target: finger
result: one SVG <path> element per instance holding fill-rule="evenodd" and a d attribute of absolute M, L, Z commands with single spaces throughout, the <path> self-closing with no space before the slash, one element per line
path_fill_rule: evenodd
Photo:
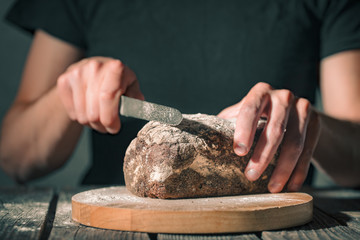
<path fill-rule="evenodd" d="M 118 113 L 118 108 L 120 96 L 125 92 L 121 88 L 121 83 L 124 67 L 124 65 L 118 60 L 113 60 L 106 63 L 103 69 L 103 77 L 100 89 L 99 97 L 100 117 L 100 121 L 104 126 L 108 132 L 113 134 L 118 132 L 120 129 L 120 119 Z"/>
<path fill-rule="evenodd" d="M 89 124 L 85 124 L 82 126 L 86 126 L 86 127 L 94 129 L 99 132 L 103 133 L 107 133 L 106 129 L 101 125 L 98 127 L 97 126 L 99 125 L 94 125 L 94 123 L 87 123 Z"/>
<path fill-rule="evenodd" d="M 107 133 L 106 129 L 100 122 L 99 96 L 99 91 L 101 84 L 101 68 L 103 63 L 97 59 L 87 61 L 87 65 L 86 78 L 88 81 L 88 86 L 86 90 L 86 107 L 87 115 L 89 122 L 88 126 L 102 133 Z"/>
<path fill-rule="evenodd" d="M 221 111 L 217 116 L 224 119 L 236 119 L 239 113 L 240 102 L 236 104 L 226 108 Z"/>
<path fill-rule="evenodd" d="M 76 120 L 75 109 L 74 111 L 73 95 L 72 90 L 69 84 L 68 77 L 65 73 L 58 78 L 57 85 L 57 91 L 60 98 L 66 110 L 68 115 L 71 120 Z"/>
<path fill-rule="evenodd" d="M 143 100 L 145 99 L 143 93 L 141 92 L 139 83 L 135 74 L 130 68 L 126 67 L 125 66 L 123 76 L 123 80 L 121 84 L 121 89 L 124 89 L 125 93 L 126 96 L 138 99 Z"/>
<path fill-rule="evenodd" d="M 269 191 L 274 193 L 279 192 L 283 189 L 294 169 L 304 148 L 304 142 L 306 138 L 306 131 L 308 123 L 309 115 L 310 104 L 307 100 L 303 99 L 298 99 L 294 102 L 294 106 L 291 111 L 288 122 L 286 134 L 285 134 L 278 161 L 270 180 L 268 187 Z"/>
<path fill-rule="evenodd" d="M 258 120 L 263 113 L 265 108 L 269 102 L 269 92 L 272 88 L 268 84 L 264 83 L 259 83 L 251 89 L 246 97 L 241 101 L 239 105 L 239 109 L 236 122 L 236 126 L 234 136 L 234 150 L 237 155 L 242 156 L 246 155 L 250 149 L 253 142 Z"/>
<path fill-rule="evenodd" d="M 88 63 L 87 67 L 86 78 L 88 82 L 87 84 L 86 95 L 86 108 L 87 116 L 89 120 L 91 126 L 98 126 L 100 125 L 99 120 L 100 122 L 99 97 L 99 91 L 101 84 L 101 74 L 102 72 L 100 70 L 103 64 L 101 62 L 93 60 Z"/>
<path fill-rule="evenodd" d="M 293 95 L 290 91 L 286 90 L 276 90 L 271 92 L 271 106 L 267 124 L 259 138 L 259 139 L 254 150 L 254 152 L 249 162 L 245 171 L 247 177 L 250 181 L 254 181 L 258 179 L 273 158 L 283 138 L 286 126 L 287 126 L 289 114 L 291 108 L 290 107 L 293 101 Z"/>
<path fill-rule="evenodd" d="M 75 69 L 69 73 L 69 80 L 70 84 L 73 94 L 73 100 L 76 119 L 80 124 L 84 125 L 88 123 L 88 121 L 86 111 L 86 103 L 85 94 L 86 84 L 83 80 L 83 76 L 82 70 L 78 69 Z"/>
<path fill-rule="evenodd" d="M 88 124 L 91 128 L 96 130 L 97 131 L 101 133 L 107 133 L 107 131 L 105 127 L 98 121 L 99 122 L 92 122 Z"/>
<path fill-rule="evenodd" d="M 318 114 L 314 110 L 310 114 L 310 118 L 307 129 L 306 134 L 306 139 L 304 145 L 304 149 L 299 158 L 299 160 L 288 183 L 287 189 L 290 191 L 299 191 L 305 180 L 307 175 L 310 164 L 311 159 L 316 147 L 319 138 L 320 132 L 320 122 Z"/>
<path fill-rule="evenodd" d="M 131 85 L 128 88 L 125 95 L 129 97 L 135 98 L 141 100 L 145 100 L 145 98 L 140 89 L 140 86 L 138 82 L 137 81 L 135 82 Z"/>

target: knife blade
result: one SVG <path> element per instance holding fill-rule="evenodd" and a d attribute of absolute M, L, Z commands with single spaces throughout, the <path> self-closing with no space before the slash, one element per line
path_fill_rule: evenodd
<path fill-rule="evenodd" d="M 128 97 L 122 95 L 120 99 L 119 110 L 120 114 L 127 117 L 132 117 L 141 119 L 149 121 L 156 121 L 164 123 L 171 125 L 178 125 L 182 121 L 183 117 L 180 111 L 174 108 L 169 107 L 157 104 Z"/>

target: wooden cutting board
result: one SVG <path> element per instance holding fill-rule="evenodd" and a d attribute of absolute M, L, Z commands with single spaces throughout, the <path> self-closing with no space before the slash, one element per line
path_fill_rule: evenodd
<path fill-rule="evenodd" d="M 138 197 L 127 191 L 125 187 L 110 187 L 86 191 L 72 196 L 72 219 L 84 225 L 101 228 L 128 231 L 134 231 L 158 233 L 220 233 L 243 232 L 259 231 L 285 228 L 304 224 L 312 220 L 313 208 L 313 199 L 310 195 L 303 193 L 260 194 L 223 197 L 188 199 L 168 200 L 144 198 Z"/>

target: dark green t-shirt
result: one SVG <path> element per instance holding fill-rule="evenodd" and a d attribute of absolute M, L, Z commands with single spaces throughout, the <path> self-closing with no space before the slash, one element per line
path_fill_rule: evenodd
<path fill-rule="evenodd" d="M 240 101 L 253 85 L 261 81 L 270 83 L 273 87 L 291 89 L 298 97 L 304 97 L 313 102 L 319 81 L 319 63 L 325 57 L 346 50 L 360 48 L 360 1 L 340 0 L 229 0 L 225 1 L 219 0 L 101 0 L 21 0 L 16 2 L 6 18 L 31 32 L 39 28 L 84 50 L 87 56 L 108 56 L 120 59 L 136 72 L 141 88 L 147 100 L 175 107 L 184 113 L 200 113 L 216 114 L 224 108 Z M 93 164 L 83 183 L 113 184 L 123 183 L 122 168 L 122 158 L 129 143 L 136 135 L 143 122 L 127 118 L 122 118 L 123 125 L 120 133 L 114 136 L 92 132 Z"/>

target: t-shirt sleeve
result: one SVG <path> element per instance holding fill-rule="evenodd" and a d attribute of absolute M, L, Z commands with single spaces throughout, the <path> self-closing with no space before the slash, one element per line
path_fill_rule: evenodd
<path fill-rule="evenodd" d="M 333 54 L 343 51 L 356 49 L 360 49 L 360 0 L 329 0 L 325 6 L 322 14 L 321 35 L 321 58 L 324 58 Z"/>
<path fill-rule="evenodd" d="M 36 29 L 41 29 L 53 36 L 82 49 L 86 49 L 86 41 L 84 31 L 84 25 L 79 9 L 76 4 L 77 1 L 67 0 L 17 0 L 10 9 L 5 17 L 10 22 L 31 33 L 34 33 Z"/>

